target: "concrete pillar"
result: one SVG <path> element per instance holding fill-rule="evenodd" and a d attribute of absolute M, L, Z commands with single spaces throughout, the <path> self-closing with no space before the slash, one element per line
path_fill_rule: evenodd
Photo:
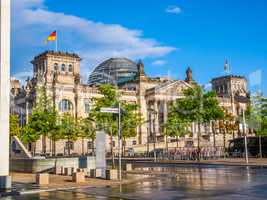
<path fill-rule="evenodd" d="M 74 170 L 72 169 L 74 168 L 69 167 L 65 167 L 64 170 L 64 175 L 67 176 L 72 176 Z"/>
<path fill-rule="evenodd" d="M 48 185 L 49 183 L 49 174 L 36 174 L 36 184 L 41 185 Z"/>
<path fill-rule="evenodd" d="M 74 173 L 73 173 L 72 177 L 72 181 L 76 183 L 81 183 L 85 182 L 85 176 L 84 172 L 76 172 Z"/>
<path fill-rule="evenodd" d="M 10 100 L 9 102 L 10 92 L 10 0 L 0 0 L 0 59 L 0 100 L 0 130 L 1 134 L 0 147 L 1 156 L 0 159 L 0 189 L 7 189 L 11 188 L 11 180 L 9 176 L 9 106 Z"/>
<path fill-rule="evenodd" d="M 132 164 L 131 163 L 127 163 L 126 166 L 126 171 L 132 171 Z"/>
<path fill-rule="evenodd" d="M 116 169 L 108 169 L 110 170 L 106 170 L 106 179 L 109 180 L 118 180 L 118 170 Z"/>

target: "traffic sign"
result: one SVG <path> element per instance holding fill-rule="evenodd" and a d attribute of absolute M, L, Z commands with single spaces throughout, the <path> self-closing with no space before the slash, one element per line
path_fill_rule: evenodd
<path fill-rule="evenodd" d="M 119 113 L 119 109 L 117 108 L 105 107 L 107 108 L 102 108 L 101 107 L 100 112 L 105 113 L 113 113 L 118 114 Z"/>

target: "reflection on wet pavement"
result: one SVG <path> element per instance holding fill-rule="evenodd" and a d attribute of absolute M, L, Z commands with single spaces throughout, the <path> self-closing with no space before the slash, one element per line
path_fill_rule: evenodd
<path fill-rule="evenodd" d="M 238 199 L 260 200 L 267 199 L 267 168 L 251 167 L 243 167 L 203 166 L 190 166 L 183 165 L 176 167 L 170 167 L 139 168 L 140 172 L 150 172 L 149 175 L 127 175 L 127 178 L 131 179 L 131 176 L 140 176 L 140 181 L 134 182 L 134 183 L 115 188 L 93 188 L 54 192 L 4 198 L 2 199 L 23 200 L 52 200 L 95 199 L 105 199 L 109 200 L 118 199 L 147 199 L 151 200 L 158 199 L 162 199 L 166 200 L 173 199 L 203 199 L 207 200 L 220 199 Z"/>

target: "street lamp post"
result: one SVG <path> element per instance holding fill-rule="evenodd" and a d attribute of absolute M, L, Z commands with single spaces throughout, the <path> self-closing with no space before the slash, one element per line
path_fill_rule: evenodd
<path fill-rule="evenodd" d="M 121 128 L 121 104 L 119 100 L 118 105 L 118 133 L 119 149 L 119 179 L 121 182 L 122 178 L 122 160 L 121 162 L 122 156 L 122 143 Z"/>
<path fill-rule="evenodd" d="M 244 108 L 242 112 L 243 118 L 243 130 L 244 136 L 245 150 L 245 154 L 246 162 L 248 165 L 249 160 L 248 162 L 248 154 L 247 139 L 246 128 L 245 115 Z"/>

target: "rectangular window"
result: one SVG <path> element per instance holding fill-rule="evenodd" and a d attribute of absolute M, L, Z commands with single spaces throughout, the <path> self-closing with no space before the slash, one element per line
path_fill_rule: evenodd
<path fill-rule="evenodd" d="M 65 143 L 65 148 L 68 149 L 74 150 L 74 145 L 73 141 L 69 141 Z"/>
<path fill-rule="evenodd" d="M 92 149 L 93 147 L 93 142 L 92 141 L 88 141 L 88 146 L 87 144 L 88 148 L 88 149 Z"/>

